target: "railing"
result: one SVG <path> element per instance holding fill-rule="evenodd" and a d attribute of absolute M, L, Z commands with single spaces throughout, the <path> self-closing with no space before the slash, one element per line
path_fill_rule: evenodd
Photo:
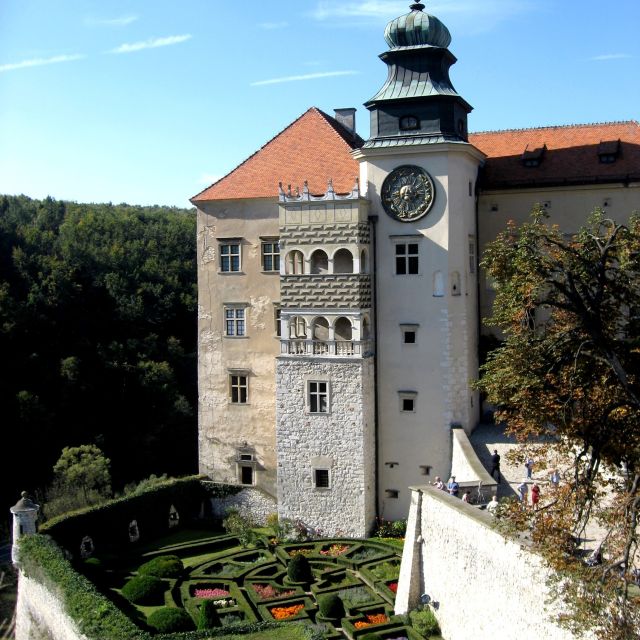
<path fill-rule="evenodd" d="M 351 341 L 341 340 L 325 341 L 298 339 L 290 339 L 288 340 L 281 340 L 281 354 L 288 355 L 311 356 L 344 357 L 365 357 L 372 354 L 372 341 Z"/>

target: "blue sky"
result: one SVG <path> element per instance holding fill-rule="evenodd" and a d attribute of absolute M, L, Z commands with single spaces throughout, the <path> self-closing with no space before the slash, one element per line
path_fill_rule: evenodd
<path fill-rule="evenodd" d="M 382 35 L 387 21 L 408 12 L 408 0 L 275 0 L 255 3 L 219 0 L 0 0 L 0 193 L 83 201 L 189 206 L 188 198 L 225 174 L 313 105 L 331 114 L 334 108 L 358 107 L 358 132 L 368 137 L 368 113 L 362 106 L 384 83 L 387 67 L 376 57 L 387 48 Z M 459 60 L 450 73 L 456 90 L 475 108 L 469 119 L 472 131 L 640 118 L 640 1 L 631 0 L 604 3 L 593 0 L 433 0 L 425 10 L 441 18 L 453 35 L 450 49 Z"/>

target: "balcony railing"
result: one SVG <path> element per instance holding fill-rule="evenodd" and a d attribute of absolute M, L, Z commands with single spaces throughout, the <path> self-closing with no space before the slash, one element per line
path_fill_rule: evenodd
<path fill-rule="evenodd" d="M 340 357 L 365 357 L 373 353 L 373 344 L 371 340 L 363 341 L 351 341 L 341 340 L 325 341 L 298 339 L 290 339 L 288 340 L 281 340 L 281 354 L 286 355 L 313 356 Z"/>

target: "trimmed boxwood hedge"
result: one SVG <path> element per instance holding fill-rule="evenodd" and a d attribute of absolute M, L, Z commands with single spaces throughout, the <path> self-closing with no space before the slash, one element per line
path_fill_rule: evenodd
<path fill-rule="evenodd" d="M 162 555 L 156 557 L 140 566 L 137 574 L 153 576 L 160 578 L 177 577 L 181 575 L 184 569 L 183 563 L 177 555 Z"/>
<path fill-rule="evenodd" d="M 147 619 L 148 625 L 160 633 L 172 633 L 182 631 L 189 631 L 194 629 L 194 622 L 186 611 L 173 607 L 162 607 L 152 612 Z"/>
<path fill-rule="evenodd" d="M 122 595 L 133 604 L 150 605 L 162 604 L 163 600 L 163 595 L 168 586 L 163 580 L 154 576 L 147 576 L 143 575 L 133 577 L 125 584 L 121 590 Z"/>

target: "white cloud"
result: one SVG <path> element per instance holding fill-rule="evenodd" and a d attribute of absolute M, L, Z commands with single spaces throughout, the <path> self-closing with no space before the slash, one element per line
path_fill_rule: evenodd
<path fill-rule="evenodd" d="M 86 57 L 84 54 L 75 54 L 71 55 L 60 55 L 47 58 L 37 58 L 23 61 L 16 63 L 11 63 L 0 65 L 0 72 L 4 72 L 14 70 L 25 68 L 68 62 L 82 59 Z"/>
<path fill-rule="evenodd" d="M 250 86 L 260 86 L 278 84 L 292 82 L 311 80 L 329 77 L 356 75 L 360 72 L 354 71 L 333 71 L 331 72 L 322 72 L 300 75 L 296 75 L 258 81 L 250 83 Z"/>
<path fill-rule="evenodd" d="M 285 28 L 289 26 L 289 22 L 265 22 L 267 23 L 262 23 L 258 25 L 261 28 L 267 30 L 274 30 L 281 29 Z"/>
<path fill-rule="evenodd" d="M 399 14 L 399 6 L 396 1 L 380 0 L 366 0 L 363 2 L 336 2 L 332 0 L 321 0 L 311 14 L 316 20 L 325 20 L 333 18 L 358 17 L 392 18 Z"/>
<path fill-rule="evenodd" d="M 622 59 L 628 59 L 634 57 L 629 54 L 621 53 L 614 54 L 606 54 L 594 56 L 588 59 L 594 61 L 602 61 Z"/>
<path fill-rule="evenodd" d="M 158 38 L 151 38 L 147 40 L 133 43 L 125 43 L 114 49 L 108 52 L 109 53 L 119 54 L 135 52 L 143 50 L 174 45 L 184 42 L 192 38 L 192 34 L 185 34 Z"/>
<path fill-rule="evenodd" d="M 217 174 L 202 174 L 199 179 L 197 183 L 204 185 L 211 185 L 221 179 L 224 176 Z"/>
<path fill-rule="evenodd" d="M 94 18 L 90 17 L 85 19 L 85 24 L 92 26 L 126 26 L 138 20 L 140 18 L 135 15 L 127 15 L 114 18 L 108 18 L 104 19 Z"/>

